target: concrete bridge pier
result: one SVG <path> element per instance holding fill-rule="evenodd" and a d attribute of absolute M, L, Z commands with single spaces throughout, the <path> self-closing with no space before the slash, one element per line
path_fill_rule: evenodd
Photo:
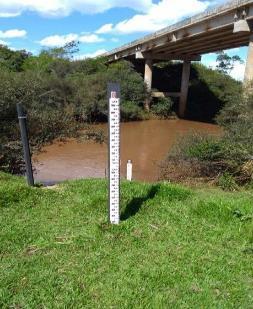
<path fill-rule="evenodd" d="M 248 50 L 248 54 L 246 63 L 244 79 L 244 86 L 247 87 L 252 80 L 253 83 L 253 34 L 251 34 L 249 40 Z M 251 89 L 252 87 L 253 85 L 251 85 Z"/>
<path fill-rule="evenodd" d="M 181 90 L 179 104 L 179 116 L 180 118 L 184 118 L 186 110 L 187 100 L 188 97 L 189 83 L 190 76 L 191 62 L 190 60 L 185 60 L 183 64 L 182 77 L 181 86 Z"/>
<path fill-rule="evenodd" d="M 148 58 L 146 59 L 145 60 L 145 65 L 144 78 L 145 84 L 146 82 L 148 92 L 151 92 L 152 86 L 152 80 L 153 66 L 153 62 L 152 58 Z M 145 101 L 144 106 L 147 111 L 149 111 L 150 107 L 150 100 L 148 97 Z"/>
<path fill-rule="evenodd" d="M 181 90 L 178 96 L 179 96 L 179 117 L 182 118 L 185 116 L 188 95 L 189 85 L 190 74 L 191 64 L 191 60 L 189 59 L 185 59 L 183 63 L 182 77 L 181 84 Z M 151 94 L 152 86 L 153 62 L 153 59 L 150 57 L 147 58 L 143 58 L 145 59 L 145 61 L 144 80 L 147 86 L 147 89 Z M 147 98 L 144 103 L 144 106 L 147 111 L 151 110 L 150 109 L 150 103 L 151 99 Z M 195 57 L 197 58 L 193 60 L 198 60 L 202 59 L 199 57 Z"/>
<path fill-rule="evenodd" d="M 145 62 L 145 68 L 144 79 L 146 83 L 148 91 L 151 91 L 152 87 L 152 79 L 153 65 L 153 61 L 150 57 L 150 59 L 146 59 Z"/>

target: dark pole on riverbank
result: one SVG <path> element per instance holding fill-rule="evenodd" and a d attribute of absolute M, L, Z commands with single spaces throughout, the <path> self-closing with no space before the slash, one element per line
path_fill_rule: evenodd
<path fill-rule="evenodd" d="M 23 147 L 25 166 L 26 170 L 26 174 L 28 185 L 33 186 L 34 186 L 34 180 L 32 167 L 30 150 L 28 137 L 27 124 L 27 116 L 24 111 L 22 106 L 19 102 L 17 105 L 17 111 L 21 135 L 21 139 Z"/>

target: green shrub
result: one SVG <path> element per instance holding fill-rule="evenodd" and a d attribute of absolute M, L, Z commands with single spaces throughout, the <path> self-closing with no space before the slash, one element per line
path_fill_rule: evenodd
<path fill-rule="evenodd" d="M 109 65 L 106 74 L 106 82 L 116 82 L 120 83 L 121 91 L 121 98 L 122 102 L 125 101 L 131 101 L 137 104 L 142 105 L 145 99 L 148 95 L 147 92 L 146 85 L 141 74 L 136 71 L 131 63 L 126 61 L 120 61 Z"/>
<path fill-rule="evenodd" d="M 173 146 L 168 155 L 171 156 L 178 157 L 184 159 L 196 159 L 200 161 L 209 161 L 218 160 L 222 158 L 223 144 L 221 138 L 218 136 L 210 135 L 206 133 L 190 132 L 188 135 L 184 136 Z"/>
<path fill-rule="evenodd" d="M 146 115 L 143 109 L 134 102 L 130 101 L 123 101 L 121 105 L 121 116 L 122 120 L 126 121 L 130 121 L 143 120 L 146 118 Z"/>
<path fill-rule="evenodd" d="M 222 172 L 227 167 L 225 162 L 223 162 L 222 154 L 223 146 L 222 141 L 217 137 L 205 134 L 191 133 L 184 137 L 177 143 L 174 146 L 168 154 L 167 158 L 160 164 L 160 178 L 162 179 L 176 181 L 184 181 L 188 179 L 201 178 L 214 178 Z"/>
<path fill-rule="evenodd" d="M 253 153 L 253 142 L 252 138 L 253 134 L 253 94 L 246 95 L 246 91 L 244 94 L 239 94 L 228 102 L 220 113 L 217 118 L 217 122 L 224 128 L 224 134 L 223 141 L 225 146 L 225 150 L 224 155 L 226 159 L 234 162 L 237 166 L 237 168 L 241 168 L 245 163 L 252 159 Z"/>
<path fill-rule="evenodd" d="M 22 67 L 27 58 L 32 55 L 30 53 L 25 51 L 26 50 L 12 50 L 6 46 L 0 44 L 0 69 L 5 69 L 9 71 L 19 72 L 22 71 Z"/>
<path fill-rule="evenodd" d="M 235 191 L 238 187 L 234 178 L 231 174 L 227 173 L 225 173 L 221 175 L 218 180 L 218 186 L 222 188 L 223 190 L 228 191 Z"/>
<path fill-rule="evenodd" d="M 165 119 L 172 115 L 172 108 L 174 103 L 173 102 L 170 98 L 159 98 L 155 104 L 153 104 L 151 109 L 152 113 L 161 118 L 163 118 Z"/>
<path fill-rule="evenodd" d="M 74 73 L 67 77 L 68 83 L 72 86 L 73 90 L 71 96 L 71 100 L 75 106 L 78 117 L 84 121 L 91 122 L 102 122 L 107 121 L 108 106 L 107 95 L 107 84 L 110 82 L 119 82 L 121 89 L 122 119 L 123 121 L 143 119 L 144 112 L 143 111 L 143 102 L 147 95 L 146 87 L 142 77 L 133 68 L 131 64 L 125 61 L 122 61 L 109 65 L 107 69 L 100 72 L 93 73 L 88 75 L 81 73 Z M 133 102 L 131 106 L 129 102 Z"/>
<path fill-rule="evenodd" d="M 187 175 L 194 177 L 202 177 L 219 178 L 218 183 L 221 187 L 234 189 L 236 183 L 241 184 L 245 184 L 252 181 L 253 171 L 253 142 L 252 138 L 253 134 L 253 95 L 249 93 L 248 95 L 238 93 L 235 97 L 228 101 L 223 109 L 220 113 L 217 118 L 218 123 L 223 127 L 223 135 L 218 138 L 213 136 L 204 136 L 193 134 L 184 139 L 170 152 L 167 159 L 163 165 L 163 170 L 162 174 L 167 180 L 174 176 L 169 170 L 173 170 L 174 175 L 179 174 L 181 178 L 183 172 Z M 224 175 L 220 179 L 220 174 Z M 170 167 L 174 164 L 173 168 Z"/>
<path fill-rule="evenodd" d="M 16 110 L 16 104 L 21 101 L 28 113 L 28 128 L 32 153 L 39 150 L 44 145 L 51 142 L 56 138 L 76 136 L 81 128 L 81 124 L 75 120 L 75 111 L 68 102 L 67 98 L 68 94 L 66 88 L 62 87 L 66 90 L 61 92 L 61 82 L 50 83 L 53 79 L 46 75 L 37 76 L 35 72 L 14 72 L 0 71 L 0 82 L 2 86 L 0 90 L 0 110 L 1 116 L 0 123 L 0 170 L 13 173 L 22 173 L 23 169 L 22 148 L 20 142 L 20 134 Z"/>
<path fill-rule="evenodd" d="M 190 135 L 189 135 L 185 137 L 181 144 L 184 149 L 185 156 L 188 158 L 193 158 L 197 159 L 201 161 L 211 161 L 220 159 L 222 149 L 222 145 L 220 140 L 219 139 L 209 135 L 205 134 L 192 133 L 194 134 Z"/>

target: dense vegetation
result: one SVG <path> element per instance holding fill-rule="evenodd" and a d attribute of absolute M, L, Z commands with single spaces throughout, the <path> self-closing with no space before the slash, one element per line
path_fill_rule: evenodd
<path fill-rule="evenodd" d="M 44 51 L 36 57 L 23 51 L 15 52 L 4 46 L 0 46 L 0 81 L 1 85 L 0 92 L 0 169 L 14 173 L 21 173 L 23 165 L 19 131 L 16 112 L 16 103 L 22 102 L 28 113 L 30 142 L 33 151 L 37 151 L 44 145 L 52 141 L 56 138 L 64 138 L 72 136 L 86 138 L 97 137 L 96 133 L 90 131 L 86 124 L 96 121 L 105 121 L 107 117 L 107 83 L 116 81 L 120 82 L 122 99 L 122 112 L 123 120 L 143 119 L 145 115 L 142 106 L 146 96 L 146 87 L 141 76 L 126 62 L 121 62 L 107 66 L 104 58 L 96 59 L 89 59 L 82 61 L 74 61 L 70 59 L 75 51 L 76 45 L 72 43 L 62 48 Z"/>
<path fill-rule="evenodd" d="M 253 129 L 253 97 L 251 93 L 244 92 L 233 96 L 220 112 L 216 119 L 218 124 L 223 128 L 223 132 L 222 136 L 216 136 L 192 134 L 187 137 L 174 147 L 163 164 L 162 173 L 162 178 L 173 180 L 182 180 L 192 178 L 201 178 L 212 179 L 225 189 L 233 190 L 237 188 L 237 185 L 248 183 L 252 181 L 253 177 L 253 143 L 252 139 Z"/>
<path fill-rule="evenodd" d="M 237 55 L 232 57 L 223 52 L 219 52 L 217 58 L 217 70 L 207 70 L 203 65 L 195 64 L 192 69 L 188 105 L 188 118 L 203 120 L 210 116 L 214 117 L 215 122 L 222 128 L 223 132 L 220 136 L 201 135 L 193 133 L 179 141 L 168 155 L 166 159 L 161 166 L 161 178 L 176 181 L 188 181 L 204 180 L 211 181 L 228 190 L 234 190 L 238 188 L 238 185 L 249 183 L 253 180 L 253 144 L 251 136 L 253 128 L 252 123 L 253 119 L 252 106 L 253 102 L 252 85 L 248 83 L 247 87 L 242 87 L 241 83 L 231 79 L 228 74 L 232 69 L 235 62 L 243 63 Z"/>
<path fill-rule="evenodd" d="M 121 111 L 122 121 L 147 119 L 150 117 L 167 118 L 175 114 L 178 108 L 178 101 L 167 98 L 152 100 L 150 112 L 145 111 L 143 102 L 149 97 L 142 75 L 143 63 L 135 68 L 128 62 L 124 61 L 108 64 L 104 58 L 80 60 L 73 60 L 73 56 L 78 49 L 77 45 L 73 42 L 61 48 L 42 51 L 39 55 L 35 56 L 24 51 L 13 51 L 4 46 L 0 46 L 0 148 L 0 170 L 16 173 L 22 172 L 23 164 L 19 130 L 16 112 L 16 103 L 21 102 L 28 112 L 30 141 L 33 152 L 40 150 L 42 146 L 58 138 L 72 137 L 102 139 L 100 132 L 92 132 L 87 124 L 95 122 L 102 122 L 107 120 L 107 83 L 117 81 L 121 86 Z M 245 169 L 250 170 L 252 165 L 248 160 L 252 155 L 250 135 L 251 111 L 251 98 L 246 98 L 241 95 L 241 84 L 228 76 L 226 70 L 231 68 L 233 61 L 238 61 L 220 53 L 220 64 L 217 70 L 209 69 L 200 64 L 194 63 L 191 71 L 189 95 L 187 110 L 187 118 L 204 121 L 214 121 L 214 117 L 222 110 L 217 119 L 219 124 L 225 128 L 225 136 L 221 139 L 215 140 L 209 137 L 191 137 L 192 142 L 181 143 L 180 151 L 170 155 L 164 165 L 163 174 L 164 179 L 174 179 L 167 170 L 172 171 L 171 162 L 175 170 L 178 165 L 182 173 L 194 175 L 193 170 L 194 167 L 198 176 L 216 177 L 220 174 L 237 176 L 243 182 L 248 181 L 252 174 L 243 175 Z M 156 63 L 154 70 L 154 89 L 161 91 L 179 91 L 182 67 L 180 63 Z M 188 165 L 191 169 L 181 169 L 181 161 Z M 241 107 L 238 109 L 238 101 Z"/>
<path fill-rule="evenodd" d="M 53 189 L 27 187 L 23 179 L 0 173 L 0 222 L 1 226 L 0 243 L 1 266 L 0 271 L 0 308 L 195 308 L 251 308 L 253 293 L 252 277 L 253 273 L 252 191 L 226 193 L 216 189 L 205 189 L 191 190 L 167 183 L 147 184 L 123 182 L 121 190 L 121 214 L 122 222 L 118 227 L 107 224 L 107 185 L 105 180 L 82 180 L 64 183 Z"/>

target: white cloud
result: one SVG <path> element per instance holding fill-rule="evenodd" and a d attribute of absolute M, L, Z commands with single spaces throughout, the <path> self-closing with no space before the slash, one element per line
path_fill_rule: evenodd
<path fill-rule="evenodd" d="M 239 81 L 243 81 L 244 77 L 245 69 L 245 63 L 242 63 L 236 62 L 233 69 L 230 73 L 229 75 L 235 79 Z M 213 69 L 216 69 L 217 63 L 215 60 L 211 60 L 211 61 L 204 62 L 205 65 Z"/>
<path fill-rule="evenodd" d="M 104 41 L 104 39 L 95 34 L 92 34 L 80 35 L 73 33 L 69 33 L 71 34 L 63 35 L 54 35 L 43 38 L 40 42 L 39 40 L 39 44 L 45 47 L 59 47 L 63 46 L 68 43 L 72 41 L 79 41 L 83 43 L 96 43 Z"/>
<path fill-rule="evenodd" d="M 34 11 L 42 15 L 47 16 L 66 16 L 70 14 L 75 11 L 78 11 L 82 13 L 89 14 L 100 13 L 115 7 L 125 7 L 133 9 L 142 12 L 146 12 L 152 4 L 152 0 L 127 0 L 129 1 L 121 0 L 58 0 L 0 0 L 0 16 L 4 17 L 8 16 L 13 16 L 21 14 L 25 11 Z"/>
<path fill-rule="evenodd" d="M 87 34 L 89 35 L 84 35 L 79 37 L 78 40 L 83 43 L 96 43 L 104 41 L 104 39 L 95 34 Z"/>
<path fill-rule="evenodd" d="M 16 17 L 20 15 L 19 13 L 12 13 L 4 12 L 0 12 L 0 18 L 5 18 Z"/>
<path fill-rule="evenodd" d="M 72 34 L 62 35 L 54 35 L 46 37 L 40 41 L 39 40 L 40 45 L 47 47 L 59 47 L 63 46 L 68 43 L 72 41 L 74 41 L 78 40 L 78 35 L 76 34 L 70 33 Z"/>
<path fill-rule="evenodd" d="M 103 54 L 107 52 L 107 50 L 105 49 L 100 49 L 92 53 L 89 53 L 78 55 L 75 57 L 75 60 L 82 60 L 88 58 L 94 58 Z"/>
<path fill-rule="evenodd" d="M 245 68 L 245 64 L 237 63 L 235 63 L 234 67 L 230 74 L 234 79 L 241 81 L 244 79 Z"/>
<path fill-rule="evenodd" d="M 138 14 L 129 19 L 127 19 L 113 26 L 112 24 L 106 24 L 99 28 L 95 33 L 113 33 L 126 34 L 138 32 L 153 32 L 176 22 L 183 18 L 203 11 L 210 5 L 210 1 L 190 0 L 161 0 L 160 2 L 149 7 L 149 8 L 145 14 Z"/>
<path fill-rule="evenodd" d="M 12 30 L 2 31 L 0 29 L 0 38 L 2 39 L 4 39 L 9 38 L 7 39 L 16 38 L 21 38 L 26 36 L 27 32 L 24 30 L 14 29 L 10 29 Z"/>
<path fill-rule="evenodd" d="M 96 33 L 100 34 L 107 33 L 111 32 L 113 29 L 113 24 L 111 23 L 107 24 L 106 24 L 100 27 L 96 32 Z"/>
<path fill-rule="evenodd" d="M 2 45 L 7 46 L 9 43 L 5 41 L 0 39 L 0 45 Z"/>

